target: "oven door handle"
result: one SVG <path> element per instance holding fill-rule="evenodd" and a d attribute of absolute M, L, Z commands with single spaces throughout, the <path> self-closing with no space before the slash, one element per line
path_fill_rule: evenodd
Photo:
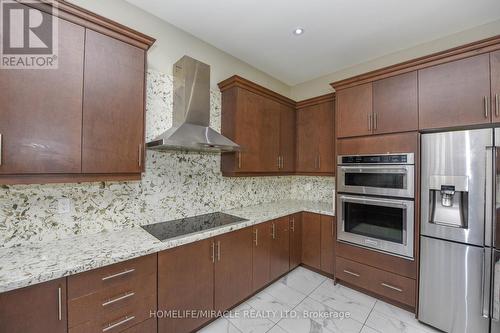
<path fill-rule="evenodd" d="M 393 207 L 397 207 L 405 209 L 414 202 L 412 201 L 397 200 L 387 199 L 380 199 L 370 198 L 364 197 L 362 198 L 342 195 L 338 197 L 341 202 L 347 202 L 362 203 L 372 205 L 377 204 L 382 206 Z"/>
<path fill-rule="evenodd" d="M 342 172 L 359 173 L 378 173 L 385 174 L 383 173 L 392 174 L 408 174 L 410 168 L 398 166 L 393 168 L 387 166 L 383 167 L 371 166 L 357 166 L 359 167 L 351 166 L 341 166 L 340 168 Z"/>

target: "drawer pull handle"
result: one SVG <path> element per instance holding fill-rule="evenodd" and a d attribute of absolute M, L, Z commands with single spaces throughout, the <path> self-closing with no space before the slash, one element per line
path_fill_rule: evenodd
<path fill-rule="evenodd" d="M 130 321 L 135 319 L 135 316 L 126 316 L 124 319 L 113 324 L 108 324 L 104 329 L 103 327 L 102 332 L 106 332 L 110 330 L 126 323 Z"/>
<path fill-rule="evenodd" d="M 134 292 L 130 292 L 123 295 L 113 299 L 111 299 L 103 303 L 102 304 L 103 308 L 104 307 L 119 301 L 124 300 L 131 297 L 135 295 L 135 293 Z"/>
<path fill-rule="evenodd" d="M 392 290 L 400 292 L 403 292 L 403 289 L 384 283 L 381 283 L 381 285 Z"/>
<path fill-rule="evenodd" d="M 58 287 L 58 320 L 61 321 L 62 319 L 62 288 L 60 287 Z"/>
<path fill-rule="evenodd" d="M 360 277 L 360 274 L 352 272 L 347 270 L 344 270 L 342 271 L 348 274 L 356 277 Z"/>
<path fill-rule="evenodd" d="M 111 279 L 125 275 L 132 273 L 136 270 L 134 269 L 130 269 L 128 270 L 122 271 L 122 272 L 107 276 L 103 278 L 102 277 L 102 281 L 110 280 Z"/>

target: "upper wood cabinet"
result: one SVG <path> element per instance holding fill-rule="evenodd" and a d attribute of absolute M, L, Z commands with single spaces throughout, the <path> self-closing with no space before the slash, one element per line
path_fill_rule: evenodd
<path fill-rule="evenodd" d="M 372 83 L 365 84 L 342 90 L 336 91 L 336 129 L 337 137 L 360 136 L 372 134 L 373 111 L 372 104 Z"/>
<path fill-rule="evenodd" d="M 489 123 L 491 119 L 490 104 L 490 59 L 488 54 L 483 54 L 467 58 L 419 70 L 419 129 L 426 129 L 462 126 Z"/>
<path fill-rule="evenodd" d="M 222 118 L 221 133 L 241 146 L 241 152 L 233 153 L 223 153 L 221 159 L 221 169 L 224 176 L 236 176 L 262 174 L 275 174 L 290 173 L 294 171 L 295 151 L 295 102 L 238 76 L 234 76 L 218 84 L 222 93 Z"/>
<path fill-rule="evenodd" d="M 337 129 L 338 137 L 349 137 L 418 130 L 417 78 L 417 72 L 411 72 L 340 90 L 337 93 Z"/>
<path fill-rule="evenodd" d="M 132 30 L 66 2 L 58 2 L 58 19 L 53 20 L 58 26 L 58 67 L 54 69 L 0 69 L 0 136 L 0 184 L 98 181 L 140 179 L 144 163 L 143 153 L 144 137 L 144 91 L 146 51 L 153 44 L 154 39 Z M 26 3 L 40 9 L 44 18 L 51 14 L 51 3 Z"/>
<path fill-rule="evenodd" d="M 40 332 L 61 333 L 67 332 L 66 281 L 64 278 L 0 294 L 0 332 L 17 333 L 36 333 Z"/>
<path fill-rule="evenodd" d="M 64 20 L 59 20 L 58 61 L 58 69 L 0 69 L 0 171 L 0 175 L 29 174 L 53 174 L 57 173 L 72 174 L 81 172 L 82 97 L 83 81 L 85 28 Z M 0 176 L 0 183 L 9 178 Z"/>
<path fill-rule="evenodd" d="M 496 123 L 500 122 L 500 51 L 490 53 L 491 82 L 491 105 L 492 121 Z"/>
<path fill-rule="evenodd" d="M 144 127 L 144 96 L 145 52 L 139 48 L 91 30 L 86 29 L 84 84 L 82 154 L 82 173 L 140 173 L 143 165 Z"/>
<path fill-rule="evenodd" d="M 334 100 L 333 93 L 304 101 L 297 103 L 297 148 L 296 172 L 306 174 L 334 174 Z"/>
<path fill-rule="evenodd" d="M 373 82 L 373 133 L 379 134 L 410 131 L 414 131 L 418 129 L 417 73 L 418 72 L 414 71 L 380 80 Z"/>

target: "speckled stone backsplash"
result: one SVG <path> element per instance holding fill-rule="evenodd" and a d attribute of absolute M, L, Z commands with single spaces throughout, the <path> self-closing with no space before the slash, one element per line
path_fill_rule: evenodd
<path fill-rule="evenodd" d="M 219 154 L 174 152 L 157 152 L 147 151 L 146 170 L 141 181 L 129 182 L 0 186 L 0 247 L 14 246 L 27 242 L 42 242 L 78 234 L 94 233 L 106 230 L 113 230 L 152 223 L 221 210 L 287 199 L 317 200 L 332 202 L 334 180 L 330 177 L 291 177 L 225 178 L 220 174 L 220 159 Z M 150 140 L 171 126 L 172 118 L 172 77 L 149 70 L 147 84 L 147 107 L 146 140 Z M 211 91 L 211 126 L 219 132 L 220 126 L 221 95 L 219 91 Z M 70 213 L 58 213 L 58 203 L 62 197 L 70 200 Z"/>

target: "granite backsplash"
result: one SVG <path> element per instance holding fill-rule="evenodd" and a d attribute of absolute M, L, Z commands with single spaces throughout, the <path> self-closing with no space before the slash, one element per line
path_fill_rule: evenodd
<path fill-rule="evenodd" d="M 16 246 L 28 242 L 42 242 L 76 235 L 112 230 L 164 221 L 216 211 L 287 199 L 315 200 L 332 202 L 334 179 L 330 177 L 305 177 L 301 176 L 224 178 L 220 172 L 220 158 L 219 154 L 176 152 L 159 152 L 147 151 L 146 170 L 141 181 L 94 183 L 0 186 L 0 247 Z M 147 85 L 146 140 L 151 139 L 171 126 L 172 118 L 172 76 L 148 70 Z M 211 127 L 220 131 L 221 96 L 219 90 L 211 90 Z M 58 208 L 60 199 L 69 199 L 70 211 L 62 214 Z"/>

